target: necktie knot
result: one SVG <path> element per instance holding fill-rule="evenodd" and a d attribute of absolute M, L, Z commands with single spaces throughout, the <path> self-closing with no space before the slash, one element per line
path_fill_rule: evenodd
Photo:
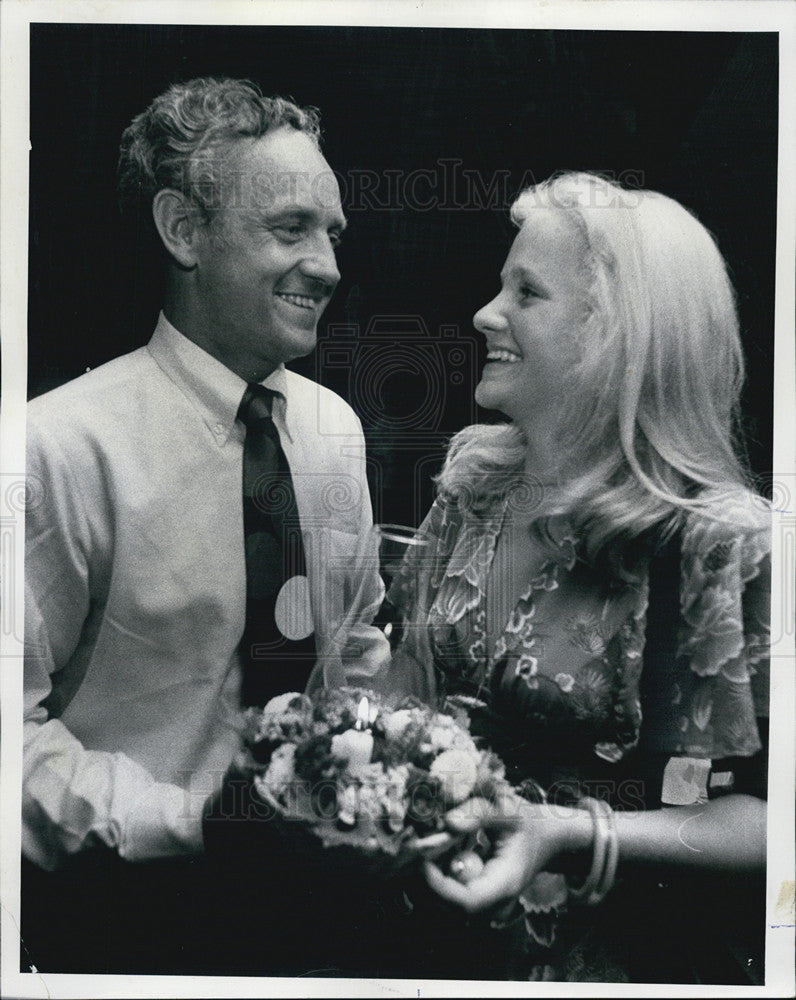
<path fill-rule="evenodd" d="M 249 384 L 245 391 L 236 417 L 248 428 L 264 420 L 270 421 L 272 417 L 272 402 L 276 393 L 258 384 Z"/>

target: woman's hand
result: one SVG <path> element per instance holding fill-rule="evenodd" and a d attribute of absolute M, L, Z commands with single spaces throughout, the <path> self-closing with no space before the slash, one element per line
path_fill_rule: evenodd
<path fill-rule="evenodd" d="M 445 820 L 453 836 L 463 838 L 483 830 L 489 834 L 494 847 L 481 872 L 466 884 L 445 873 L 438 865 L 427 860 L 425 870 L 427 882 L 441 897 L 473 913 L 516 899 L 537 873 L 547 870 L 561 871 L 562 855 L 588 854 L 594 837 L 589 811 L 550 804 L 538 804 L 512 798 L 498 807 L 480 799 L 470 800 L 448 814 Z M 755 873 L 763 873 L 766 859 L 766 803 L 747 795 L 728 795 L 699 806 L 672 807 L 659 810 L 615 813 L 621 862 L 628 864 L 656 865 L 663 868 Z"/>
<path fill-rule="evenodd" d="M 482 871 L 465 884 L 445 872 L 435 863 L 427 860 L 424 866 L 427 882 L 441 897 L 471 913 L 482 911 L 516 899 L 535 875 L 542 871 L 561 852 L 580 845 L 585 833 L 587 846 L 591 835 L 588 816 L 579 818 L 577 810 L 533 804 L 517 798 L 513 798 L 497 806 L 482 799 L 472 799 L 447 814 L 446 823 L 455 836 L 475 835 L 480 829 L 487 832 L 493 844 L 493 852 L 486 860 Z"/>

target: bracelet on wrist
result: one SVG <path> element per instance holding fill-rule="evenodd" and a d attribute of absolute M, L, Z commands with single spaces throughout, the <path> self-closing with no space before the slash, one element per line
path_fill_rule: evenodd
<path fill-rule="evenodd" d="M 593 827 L 593 852 L 591 868 L 582 885 L 578 887 L 569 886 L 569 896 L 577 901 L 593 906 L 601 902 L 613 886 L 618 860 L 618 838 L 613 810 L 604 801 L 590 797 L 584 797 L 578 801 L 578 806 L 588 810 L 591 816 Z"/>
<path fill-rule="evenodd" d="M 616 819 L 613 811 L 607 803 L 603 803 L 608 824 L 608 842 L 605 863 L 600 880 L 594 892 L 594 897 L 590 905 L 595 905 L 602 901 L 614 885 L 618 863 L 619 853 L 618 835 L 616 825 Z"/>

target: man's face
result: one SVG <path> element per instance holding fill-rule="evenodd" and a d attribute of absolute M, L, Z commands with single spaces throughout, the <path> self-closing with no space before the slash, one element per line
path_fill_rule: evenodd
<path fill-rule="evenodd" d="M 285 126 L 254 140 L 242 140 L 226 165 L 223 207 L 200 235 L 194 279 L 200 316 L 200 345 L 247 381 L 260 381 L 282 363 L 307 354 L 315 348 L 317 323 L 340 278 L 334 252 L 345 224 L 337 182 L 322 154 L 307 135 Z"/>

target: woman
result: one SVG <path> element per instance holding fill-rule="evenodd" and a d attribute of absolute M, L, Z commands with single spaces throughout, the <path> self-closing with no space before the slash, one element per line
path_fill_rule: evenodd
<path fill-rule="evenodd" d="M 449 905 L 490 917 L 492 927 L 528 925 L 518 975 L 538 978 L 727 981 L 750 981 L 732 965 L 720 968 L 708 945 L 726 940 L 727 901 L 708 903 L 723 874 L 736 873 L 732 885 L 761 886 L 765 855 L 764 764 L 757 718 L 767 714 L 766 672 L 770 522 L 767 505 L 752 492 L 734 446 L 743 365 L 733 293 L 721 256 L 706 229 L 682 206 L 658 193 L 625 189 L 591 174 L 564 174 L 523 192 L 510 213 L 519 229 L 501 274 L 501 291 L 473 318 L 489 352 L 475 400 L 507 416 L 508 424 L 469 427 L 455 437 L 439 480 L 439 497 L 419 532 L 428 544 L 407 560 L 389 595 L 406 617 L 405 639 L 393 662 L 393 680 L 425 698 L 448 697 L 470 708 L 473 726 L 501 753 L 515 782 L 525 778 L 533 800 L 511 808 L 455 811 L 447 817 L 450 829 L 477 847 L 448 865 L 427 863 L 427 883 Z M 692 932 L 700 937 L 695 959 L 681 943 Z M 743 953 L 746 974 L 758 960 Z"/>

